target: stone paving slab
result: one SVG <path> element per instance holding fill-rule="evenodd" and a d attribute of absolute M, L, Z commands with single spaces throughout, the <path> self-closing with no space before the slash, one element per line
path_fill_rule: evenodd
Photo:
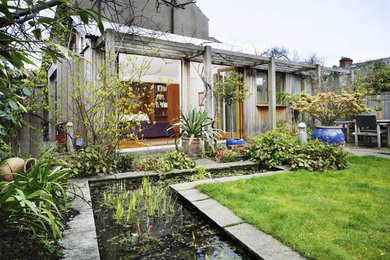
<path fill-rule="evenodd" d="M 216 182 L 220 183 L 234 181 L 244 179 L 249 179 L 258 176 L 264 176 L 283 173 L 287 172 L 285 171 L 273 171 L 271 172 L 257 173 L 249 175 L 234 176 L 228 177 L 224 177 L 215 179 Z"/>
<path fill-rule="evenodd" d="M 198 181 L 185 183 L 177 184 L 170 185 L 170 187 L 177 191 L 181 191 L 185 190 L 192 189 L 197 185 L 209 183 L 215 183 L 217 182 L 213 179 L 206 179 L 208 180 L 204 180 Z"/>
<path fill-rule="evenodd" d="M 216 201 L 212 199 L 205 199 L 207 200 L 196 201 L 192 202 L 193 205 L 197 207 L 197 209 L 207 216 L 214 222 L 218 225 L 222 227 L 224 227 L 236 224 L 242 223 L 243 221 L 242 219 L 238 217 L 226 207 L 222 205 Z"/>
<path fill-rule="evenodd" d="M 231 236 L 240 241 L 240 242 L 262 258 L 268 260 L 283 260 L 287 259 L 291 260 L 298 259 L 305 259 L 297 253 L 288 247 L 284 245 L 277 240 L 261 231 L 248 224 L 244 223 L 241 224 L 224 228 L 225 231 Z"/>
<path fill-rule="evenodd" d="M 210 198 L 205 194 L 200 192 L 199 190 L 195 189 L 189 189 L 187 190 L 180 191 L 180 195 L 182 196 L 189 201 L 193 202 L 196 201 L 208 199 Z"/>
<path fill-rule="evenodd" d="M 100 259 L 94 220 L 92 208 L 89 203 L 91 202 L 90 192 L 89 188 L 88 181 L 74 180 L 70 182 L 75 185 L 76 189 L 75 190 L 76 194 L 84 196 L 84 200 L 77 196 L 71 207 L 80 213 L 67 223 L 69 227 L 63 233 L 63 239 L 59 242 L 64 248 L 63 252 L 64 254 L 64 259 L 74 260 L 75 259 Z"/>

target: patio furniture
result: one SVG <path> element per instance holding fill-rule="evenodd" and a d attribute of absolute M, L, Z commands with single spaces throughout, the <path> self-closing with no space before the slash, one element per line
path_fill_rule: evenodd
<path fill-rule="evenodd" d="M 389 147 L 388 124 L 389 123 L 378 123 L 376 119 L 376 116 L 370 116 L 372 115 L 368 116 L 357 116 L 355 120 L 355 132 L 351 133 L 356 136 L 355 137 L 355 145 L 357 148 L 358 144 L 358 136 L 369 137 L 377 137 L 377 142 L 378 148 L 381 148 L 381 135 L 387 134 L 387 144 Z M 381 125 L 384 125 L 388 127 L 385 129 L 381 129 Z"/>
<path fill-rule="evenodd" d="M 350 130 L 354 121 L 347 120 L 339 118 L 340 119 L 336 119 L 335 124 L 341 126 L 344 131 L 345 128 L 345 139 L 346 143 L 349 143 L 350 137 Z"/>

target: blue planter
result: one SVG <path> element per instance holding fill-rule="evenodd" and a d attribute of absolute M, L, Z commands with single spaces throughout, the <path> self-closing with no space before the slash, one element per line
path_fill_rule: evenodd
<path fill-rule="evenodd" d="M 240 139 L 227 139 L 226 142 L 227 147 L 234 145 L 242 145 L 242 140 Z"/>
<path fill-rule="evenodd" d="M 335 127 L 317 127 L 313 132 L 312 136 L 312 140 L 317 139 L 322 142 L 332 144 L 337 146 L 342 145 L 345 143 L 345 136 L 341 128 Z"/>

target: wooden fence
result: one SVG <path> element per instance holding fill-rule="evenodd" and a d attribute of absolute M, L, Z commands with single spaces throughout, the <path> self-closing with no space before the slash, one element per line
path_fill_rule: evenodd
<path fill-rule="evenodd" d="M 367 106 L 373 110 L 370 114 L 376 115 L 376 111 L 374 110 L 375 106 L 381 105 L 382 107 L 383 105 L 383 119 L 390 119 L 390 93 L 383 93 L 380 95 L 372 95 L 367 97 Z"/>

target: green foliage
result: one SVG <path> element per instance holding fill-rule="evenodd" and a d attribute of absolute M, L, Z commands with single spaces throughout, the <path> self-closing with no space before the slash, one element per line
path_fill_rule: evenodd
<path fill-rule="evenodd" d="M 298 143 L 297 138 L 287 134 L 282 133 L 278 131 L 268 131 L 268 132 L 257 137 L 253 138 L 253 143 L 248 153 L 249 158 L 250 160 L 260 162 L 270 167 L 285 164 L 289 162 L 289 158 L 294 154 L 295 147 Z"/>
<path fill-rule="evenodd" d="M 320 121 L 323 126 L 329 126 L 334 125 L 335 120 L 338 118 L 347 118 L 358 115 L 364 113 L 370 112 L 370 109 L 367 108 L 365 104 L 364 104 L 366 100 L 362 98 L 364 96 L 360 93 L 349 94 L 345 91 L 344 91 L 339 95 L 332 92 L 324 93 L 319 93 L 318 95 L 310 97 L 304 97 L 297 101 L 294 101 L 291 108 L 298 111 L 302 113 L 306 113 L 312 117 L 316 118 Z"/>
<path fill-rule="evenodd" d="M 253 143 L 248 153 L 250 160 L 262 163 L 270 167 L 286 164 L 291 166 L 291 170 L 299 170 L 322 171 L 328 169 L 340 170 L 348 167 L 348 160 L 349 153 L 338 147 L 315 140 L 311 140 L 306 143 L 301 144 L 296 137 L 277 131 L 269 131 L 266 133 L 253 139 Z"/>
<path fill-rule="evenodd" d="M 117 155 L 117 171 L 120 172 L 127 172 L 131 170 L 132 170 L 134 161 L 138 158 L 138 155 L 134 153 L 130 154 L 121 154 L 121 153 Z"/>
<path fill-rule="evenodd" d="M 156 171 L 159 172 L 168 172 L 174 169 L 190 169 L 195 167 L 196 163 L 187 155 L 176 150 L 164 153 L 163 155 L 158 158 L 157 163 L 157 167 Z"/>
<path fill-rule="evenodd" d="M 134 162 L 133 166 L 133 170 L 138 171 L 155 171 L 161 173 L 169 172 L 174 169 L 190 169 L 195 167 L 196 163 L 187 155 L 176 150 L 172 151 L 169 151 L 165 153 L 158 157 L 150 157 L 142 158 Z"/>
<path fill-rule="evenodd" d="M 133 163 L 133 170 L 136 171 L 152 171 L 156 169 L 157 167 L 157 159 L 159 158 L 152 156 L 154 157 L 149 157 L 141 158 L 137 160 Z"/>
<path fill-rule="evenodd" d="M 101 153 L 99 147 L 95 145 L 90 144 L 72 154 L 68 160 L 68 165 L 72 170 L 72 176 L 74 177 L 91 176 L 103 174 L 107 174 L 111 173 L 116 170 L 116 166 L 115 162 L 110 159 L 107 155 Z"/>
<path fill-rule="evenodd" d="M 51 12 L 55 12 L 53 8 L 61 4 L 66 5 L 71 5 L 72 1 L 49 1 L 49 3 L 45 3 L 41 1 L 31 1 L 24 0 L 20 1 L 2 1 L 2 7 L 0 11 L 0 15 L 3 19 L 0 22 L 0 39 L 1 43 L 0 62 L 0 90 L 7 98 L 16 98 L 15 94 L 8 91 L 8 85 L 9 79 L 13 77 L 12 72 L 6 68 L 13 67 L 21 74 L 25 69 L 25 64 L 35 65 L 32 58 L 38 53 L 46 53 L 55 63 L 58 57 L 67 57 L 72 51 L 52 41 L 45 39 L 44 35 L 50 35 L 51 28 L 55 27 L 63 32 L 71 32 L 65 27 L 66 21 L 70 15 L 78 15 L 83 18 L 83 22 L 88 23 L 89 17 L 96 21 L 102 34 L 104 33 L 101 16 L 92 10 L 88 9 L 72 8 L 69 6 L 70 11 L 67 16 L 56 19 L 51 18 Z"/>
<path fill-rule="evenodd" d="M 207 111 L 203 111 L 200 109 L 194 108 L 189 111 L 186 116 L 180 109 L 180 118 L 178 123 L 173 124 L 171 128 L 181 127 L 181 133 L 179 134 L 179 138 L 186 137 L 190 137 L 189 144 L 190 145 L 195 137 L 201 139 L 203 148 L 203 152 L 205 145 L 213 149 L 213 145 L 217 140 L 219 134 L 217 130 L 212 128 L 212 124 L 216 121 L 215 120 L 208 118 Z M 177 144 L 178 139 L 175 143 Z"/>
<path fill-rule="evenodd" d="M 119 189 L 119 193 L 115 194 L 107 194 L 104 192 L 103 196 L 105 205 L 116 209 L 115 210 L 114 217 L 118 223 L 123 223 L 130 224 L 134 222 L 138 222 L 145 217 L 162 216 L 170 215 L 173 213 L 174 205 L 176 201 L 172 199 L 172 195 L 168 195 L 168 187 L 162 187 L 158 186 L 157 188 L 153 187 L 148 175 L 142 179 L 142 183 L 139 189 L 131 191 L 127 189 L 125 184 L 120 184 Z"/>
<path fill-rule="evenodd" d="M 290 157 L 288 162 L 291 167 L 291 170 L 302 170 L 319 171 L 323 171 L 326 169 L 338 170 L 346 168 L 349 166 L 348 157 L 349 159 L 349 153 L 338 147 L 315 140 L 311 140 L 307 142 L 296 146 L 295 147 L 294 155 Z"/>
<path fill-rule="evenodd" d="M 380 94 L 385 91 L 390 91 L 390 68 L 385 62 L 381 61 L 375 61 L 375 62 L 367 64 L 355 70 L 355 78 L 354 82 L 349 83 L 347 87 L 352 91 L 356 91 L 364 95 L 375 94 Z"/>
<path fill-rule="evenodd" d="M 216 151 L 215 158 L 216 162 L 223 163 L 238 161 L 240 160 L 240 156 L 239 158 L 240 153 L 239 152 L 232 149 L 228 149 L 224 147 L 220 149 L 217 149 Z"/>
<path fill-rule="evenodd" d="M 1 225 L 10 225 L 17 229 L 25 229 L 30 230 L 35 233 L 39 230 L 47 232 L 49 228 L 53 234 L 54 238 L 62 238 L 61 229 L 63 227 L 62 220 L 62 214 L 67 211 L 73 201 L 67 202 L 67 183 L 70 171 L 71 170 L 59 167 L 51 170 L 51 161 L 46 158 L 51 151 L 49 151 L 42 156 L 36 163 L 35 167 L 28 173 L 16 173 L 12 182 L 0 182 L 0 219 Z"/>
<path fill-rule="evenodd" d="M 116 59 L 116 55 L 112 54 L 103 61 L 99 68 L 99 80 L 95 80 L 91 81 L 88 74 L 82 73 L 87 69 L 87 65 L 80 59 L 75 58 L 74 62 L 76 66 L 72 77 L 71 88 L 69 97 L 74 101 L 75 105 L 67 107 L 71 112 L 71 116 L 66 120 L 72 120 L 77 117 L 86 133 L 83 138 L 93 145 L 98 145 L 100 153 L 110 157 L 114 161 L 116 160 L 115 153 L 121 138 L 130 139 L 138 139 L 134 132 L 140 130 L 140 119 L 127 120 L 129 115 L 133 115 L 134 111 L 139 111 L 145 114 L 150 114 L 153 112 L 154 102 L 144 102 L 145 99 L 149 100 L 152 93 L 153 86 L 141 83 L 141 78 L 147 74 L 150 66 L 150 60 L 138 61 L 142 64 L 137 66 L 133 65 L 138 62 L 136 58 L 128 57 L 130 65 L 125 63 L 126 70 L 119 73 L 114 73 L 111 69 L 111 60 Z M 129 81 L 123 81 L 123 77 L 129 78 Z"/>
<path fill-rule="evenodd" d="M 0 85 L 7 87 L 3 90 L 0 89 L 0 145 L 1 153 L 0 158 L 8 157 L 10 149 L 7 143 L 11 138 L 15 137 L 17 129 L 22 127 L 24 123 L 22 116 L 26 112 L 27 112 L 25 103 L 26 99 L 31 96 L 31 94 L 28 77 L 30 75 L 26 72 L 20 73 L 17 70 L 6 67 L 3 69 L 7 70 L 7 74 L 8 78 L 4 78 L 0 79 Z"/>

